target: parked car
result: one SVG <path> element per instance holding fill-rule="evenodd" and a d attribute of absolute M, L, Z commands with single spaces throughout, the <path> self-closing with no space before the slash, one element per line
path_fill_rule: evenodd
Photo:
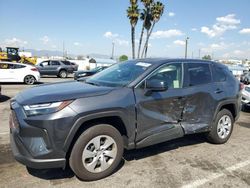
<path fill-rule="evenodd" d="M 95 68 L 90 70 L 82 71 L 78 71 L 74 73 L 74 79 L 77 80 L 80 78 L 84 77 L 88 77 L 93 75 L 107 68 L 109 66 L 99 66 Z"/>
<path fill-rule="evenodd" d="M 49 60 L 48 61 L 44 61 L 40 63 L 36 66 L 38 69 L 41 75 L 54 75 L 63 78 L 65 78 L 69 75 L 67 74 L 73 73 L 74 69 L 74 68 L 70 63 L 69 61 L 50 60 Z"/>
<path fill-rule="evenodd" d="M 250 107 L 250 86 L 245 86 L 242 92 L 242 109 L 244 110 Z"/>
<path fill-rule="evenodd" d="M 211 143 L 222 144 L 228 141 L 232 132 L 234 123 L 239 118 L 242 85 L 224 65 L 215 62 L 200 60 L 176 59 L 142 59 L 128 61 L 114 65 L 90 77 L 84 82 L 65 82 L 38 86 L 24 91 L 11 100 L 10 133 L 12 150 L 16 160 L 27 166 L 34 168 L 50 168 L 65 167 L 68 161 L 71 168 L 78 177 L 83 180 L 96 180 L 107 176 L 113 173 L 121 161 L 124 148 L 129 149 L 140 148 L 181 137 L 188 134 L 205 132 L 208 139 Z"/>
<path fill-rule="evenodd" d="M 74 71 L 78 71 L 78 67 L 79 65 L 73 62 L 71 62 L 69 63 L 73 66 L 74 70 Z"/>
<path fill-rule="evenodd" d="M 18 63 L 8 62 L 1 61 L 0 64 L 0 82 L 23 82 L 30 85 L 31 84 L 33 84 L 39 81 L 40 77 L 40 74 L 37 68 L 31 65 Z"/>
<path fill-rule="evenodd" d="M 244 82 L 244 80 L 245 76 L 250 72 L 248 71 L 244 71 L 242 75 L 240 77 L 240 81 L 243 82 Z"/>
<path fill-rule="evenodd" d="M 243 83 L 248 84 L 250 84 L 250 72 L 248 72 L 248 73 L 244 75 L 242 79 Z"/>

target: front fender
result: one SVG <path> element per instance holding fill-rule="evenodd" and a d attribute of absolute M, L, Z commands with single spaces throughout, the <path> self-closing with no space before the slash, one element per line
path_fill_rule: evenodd
<path fill-rule="evenodd" d="M 78 130 L 82 127 L 85 122 L 98 119 L 101 118 L 109 117 L 113 117 L 115 116 L 120 118 L 123 122 L 125 126 L 125 128 L 127 132 L 127 136 L 126 145 L 133 145 L 133 143 L 135 136 L 135 123 L 129 122 L 129 120 L 124 113 L 124 112 L 116 110 L 109 110 L 111 111 L 107 111 L 97 112 L 82 116 L 77 119 L 70 130 L 68 135 L 65 140 L 63 148 L 64 151 L 67 152 L 71 145 L 74 138 L 77 133 Z"/>

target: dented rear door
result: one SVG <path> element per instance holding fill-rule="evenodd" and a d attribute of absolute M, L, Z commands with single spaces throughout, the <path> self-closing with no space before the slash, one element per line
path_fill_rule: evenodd
<path fill-rule="evenodd" d="M 198 62 L 193 63 L 188 61 L 184 66 L 185 71 L 184 84 L 183 92 L 185 93 L 185 102 L 182 114 L 181 124 L 186 134 L 194 133 L 208 130 L 208 129 L 212 122 L 215 108 L 216 104 L 217 103 L 215 99 L 216 95 L 215 91 L 215 87 L 212 81 L 212 78 L 210 64 L 209 62 L 202 62 L 198 63 Z"/>

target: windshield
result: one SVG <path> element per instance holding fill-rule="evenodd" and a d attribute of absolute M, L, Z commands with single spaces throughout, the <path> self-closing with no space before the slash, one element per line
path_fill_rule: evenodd
<path fill-rule="evenodd" d="M 99 85 L 111 87 L 120 87 L 125 86 L 134 80 L 140 75 L 148 69 L 151 65 L 150 63 L 131 61 L 127 61 L 122 63 L 118 63 L 102 71 L 97 74 L 86 80 L 86 84 L 87 83 L 95 85 Z"/>
<path fill-rule="evenodd" d="M 250 92 L 250 87 L 245 87 L 245 90 L 248 92 Z"/>

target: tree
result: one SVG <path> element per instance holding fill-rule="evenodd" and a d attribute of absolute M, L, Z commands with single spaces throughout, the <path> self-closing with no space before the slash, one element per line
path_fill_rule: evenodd
<path fill-rule="evenodd" d="M 140 20 L 142 20 L 143 21 L 142 28 L 139 41 L 138 50 L 137 58 L 141 57 L 140 56 L 142 41 L 144 35 L 144 31 L 146 28 L 147 32 L 150 28 L 151 26 L 151 18 L 150 7 L 152 6 L 153 0 L 141 0 L 141 1 L 144 5 L 145 8 L 142 11 L 140 15 Z"/>
<path fill-rule="evenodd" d="M 127 17 L 129 18 L 131 27 L 131 35 L 132 51 L 132 57 L 134 60 L 135 56 L 135 27 L 139 18 L 139 11 L 138 7 L 137 0 L 130 0 L 130 5 L 127 10 Z"/>
<path fill-rule="evenodd" d="M 147 31 L 147 35 L 146 39 L 142 53 L 141 57 L 143 57 L 143 54 L 145 59 L 147 55 L 148 42 L 153 30 L 155 25 L 160 19 L 163 14 L 164 10 L 164 5 L 159 1 L 158 0 L 155 4 L 154 2 L 151 8 L 151 23 L 152 21 L 151 27 Z"/>
<path fill-rule="evenodd" d="M 119 60 L 120 62 L 128 60 L 128 56 L 124 55 L 121 55 L 119 58 Z"/>
<path fill-rule="evenodd" d="M 210 55 L 206 55 L 201 58 L 204 60 L 211 60 L 212 59 Z"/>

